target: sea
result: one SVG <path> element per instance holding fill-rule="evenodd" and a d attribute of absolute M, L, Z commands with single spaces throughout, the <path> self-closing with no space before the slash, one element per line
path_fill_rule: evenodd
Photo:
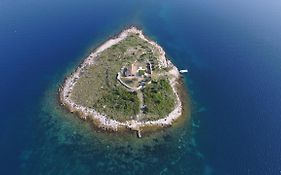
<path fill-rule="evenodd" d="M 0 0 L 0 153 L 0 175 L 104 175 L 108 174 L 129 175 L 252 175 L 281 175 L 281 0 L 208 0 L 107 0 Z M 132 24 L 144 31 L 145 35 L 154 40 L 164 48 L 168 57 L 180 69 L 188 69 L 188 73 L 182 75 L 190 113 L 173 127 L 146 134 L 140 139 L 133 133 L 123 133 L 105 132 L 69 113 L 58 102 L 58 89 L 64 79 L 94 48 Z"/>

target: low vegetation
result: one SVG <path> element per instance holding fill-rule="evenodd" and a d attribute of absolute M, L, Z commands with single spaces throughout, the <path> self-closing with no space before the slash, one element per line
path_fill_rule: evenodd
<path fill-rule="evenodd" d="M 173 110 L 175 103 L 175 96 L 171 87 L 168 80 L 166 79 L 162 79 L 158 80 L 155 80 L 144 89 L 143 88 L 144 103 L 147 107 L 146 109 L 147 115 L 150 115 L 150 120 L 151 118 L 155 119 L 160 117 L 159 116 L 165 117 L 166 116 Z"/>
<path fill-rule="evenodd" d="M 100 98 L 97 101 L 93 106 L 95 109 L 99 109 L 99 111 L 106 114 L 111 118 L 119 119 L 121 121 L 131 119 L 139 112 L 140 101 L 137 97 L 137 93 L 135 92 L 129 92 L 125 89 L 122 87 L 117 87 L 111 90 L 113 91 L 107 95 Z"/>
<path fill-rule="evenodd" d="M 96 59 L 94 64 L 85 69 L 75 85 L 72 92 L 71 99 L 77 104 L 92 108 L 101 113 L 106 115 L 111 118 L 116 120 L 123 121 L 130 119 L 140 112 L 141 101 L 136 92 L 130 92 L 115 79 L 122 66 L 132 64 L 135 60 L 144 61 L 148 59 L 152 61 L 155 65 L 159 65 L 157 59 L 159 52 L 152 52 L 152 45 L 133 34 L 124 40 L 102 52 Z M 147 86 L 143 91 L 144 95 L 144 101 L 148 108 L 147 114 L 142 114 L 142 119 L 162 118 L 172 110 L 174 102 L 173 97 L 173 92 L 167 80 L 156 80 L 156 81 Z"/>

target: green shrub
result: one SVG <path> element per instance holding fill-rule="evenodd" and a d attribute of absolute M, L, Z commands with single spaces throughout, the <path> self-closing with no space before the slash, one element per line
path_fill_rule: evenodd
<path fill-rule="evenodd" d="M 170 113 L 173 109 L 175 104 L 175 96 L 171 87 L 168 80 L 166 79 L 162 79 L 157 81 L 153 80 L 151 84 L 147 85 L 147 87 L 143 90 L 144 98 L 144 102 L 147 107 L 148 114 L 156 115 L 160 117 L 160 118 L 164 117 Z"/>

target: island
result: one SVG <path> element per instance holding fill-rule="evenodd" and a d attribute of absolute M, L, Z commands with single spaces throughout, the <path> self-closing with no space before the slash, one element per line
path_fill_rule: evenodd
<path fill-rule="evenodd" d="M 59 90 L 59 99 L 62 105 L 66 107 L 71 113 L 77 113 L 80 118 L 85 120 L 90 119 L 98 127 L 106 130 L 117 131 L 124 129 L 129 129 L 137 132 L 139 137 L 141 137 L 141 131 L 148 127 L 162 127 L 171 126 L 182 114 L 183 110 L 183 106 L 177 86 L 180 78 L 180 71 L 166 58 L 164 50 L 155 42 L 147 38 L 142 31 L 135 27 L 129 27 L 114 37 L 105 42 L 87 56 L 72 74 L 66 77 L 62 85 Z"/>

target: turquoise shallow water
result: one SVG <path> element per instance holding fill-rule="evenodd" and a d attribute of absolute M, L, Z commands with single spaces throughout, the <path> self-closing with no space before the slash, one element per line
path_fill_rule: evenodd
<path fill-rule="evenodd" d="M 280 2 L 273 0 L 265 2 L 259 0 L 239 1 L 226 1 L 216 0 L 207 2 L 191 0 L 160 1 L 156 0 L 132 1 L 126 0 L 92 1 L 88 0 L 76 1 L 18 0 L 14 1 L 2 0 L 0 4 L 0 72 L 1 76 L 0 87 L 1 111 L 0 134 L 0 174 L 193 174 L 197 175 L 218 174 L 254 174 L 281 174 L 281 132 L 280 128 L 281 120 L 280 114 L 281 96 L 281 43 Z M 95 47 L 128 25 L 136 25 L 142 28 L 147 35 L 158 42 L 165 50 L 171 59 L 180 69 L 188 68 L 189 72 L 185 77 L 186 92 L 191 96 L 191 120 L 186 120 L 181 125 L 148 135 L 142 139 L 138 139 L 133 135 L 128 134 L 104 133 L 71 115 L 57 104 L 57 88 L 67 74 Z"/>
<path fill-rule="evenodd" d="M 138 139 L 134 133 L 107 133 L 100 130 L 96 129 L 91 125 L 78 119 L 75 115 L 71 115 L 58 104 L 57 99 L 57 86 L 52 86 L 54 87 L 47 91 L 41 105 L 41 109 L 39 114 L 38 125 L 33 132 L 37 133 L 34 137 L 32 143 L 21 155 L 22 162 L 21 167 L 24 174 L 32 174 L 38 172 L 47 172 L 53 174 L 64 174 L 66 173 L 73 174 L 135 174 L 150 173 L 152 170 L 158 173 L 166 174 L 195 172 L 197 174 L 201 174 L 198 166 L 202 166 L 202 158 L 196 146 L 191 128 L 191 124 L 186 120 L 181 124 L 177 124 L 175 127 L 166 129 L 153 134 L 144 134 L 143 139 Z M 187 154 L 190 169 L 186 169 L 186 163 L 182 164 L 182 157 Z"/>

